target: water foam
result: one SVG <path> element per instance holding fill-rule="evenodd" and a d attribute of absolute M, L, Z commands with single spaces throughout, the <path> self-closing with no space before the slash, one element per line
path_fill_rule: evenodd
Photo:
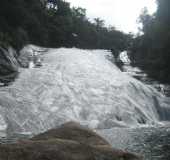
<path fill-rule="evenodd" d="M 76 121 L 94 128 L 102 128 L 123 127 L 121 126 L 130 127 L 144 125 L 150 125 L 159 121 L 162 108 L 168 108 L 170 100 L 168 100 L 154 89 L 142 83 L 123 73 L 105 57 L 111 56 L 110 52 L 103 50 L 82 50 L 73 48 L 71 49 L 59 48 L 61 49 L 50 49 L 46 54 L 40 55 L 43 60 L 42 68 L 22 69 L 19 77 L 12 86 L 7 87 L 0 90 L 0 106 L 1 110 L 0 114 L 3 118 L 8 126 L 7 133 L 20 132 L 27 132 L 38 133 L 71 120 Z"/>

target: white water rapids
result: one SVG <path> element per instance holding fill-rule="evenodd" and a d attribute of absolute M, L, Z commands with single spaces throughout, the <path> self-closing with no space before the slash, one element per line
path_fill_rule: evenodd
<path fill-rule="evenodd" d="M 11 86 L 0 88 L 0 130 L 5 130 L 9 133 L 17 133 L 28 132 L 36 134 L 70 120 L 77 121 L 92 128 L 108 129 L 114 127 L 125 126 L 129 127 L 155 124 L 159 123 L 159 119 L 163 119 L 164 111 L 168 111 L 170 107 L 170 100 L 166 98 L 151 87 L 146 85 L 135 79 L 123 73 L 112 63 L 107 58 L 107 56 L 112 56 L 110 52 L 103 50 L 91 50 L 69 49 L 62 48 L 58 49 L 49 49 L 49 51 L 40 57 L 43 57 L 42 67 L 38 68 L 22 69 L 18 78 Z"/>

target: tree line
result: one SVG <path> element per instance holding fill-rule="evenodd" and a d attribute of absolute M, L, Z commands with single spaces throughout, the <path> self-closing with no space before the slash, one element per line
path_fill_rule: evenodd
<path fill-rule="evenodd" d="M 157 0 L 158 9 L 157 10 L 155 14 L 151 15 L 150 16 L 145 8 L 140 16 L 140 21 L 143 25 L 143 26 L 142 30 L 143 34 L 134 38 L 130 51 L 130 55 L 131 59 L 134 63 L 135 64 L 141 67 L 146 71 L 148 72 L 150 76 L 164 82 L 170 83 L 170 1 L 168 0 Z"/>
<path fill-rule="evenodd" d="M 69 3 L 63 0 L 11 0 L 2 0 L 0 7 L 0 44 L 4 44 L 11 45 L 18 50 L 26 44 L 30 43 L 43 46 L 50 47 L 69 47 L 88 48 L 113 49 L 116 53 L 126 49 L 129 45 L 130 37 L 129 35 L 117 30 L 113 27 L 106 27 L 103 20 L 99 18 L 95 18 L 93 23 L 88 19 L 86 15 L 86 10 L 80 7 L 76 8 L 75 7 L 71 8 Z"/>

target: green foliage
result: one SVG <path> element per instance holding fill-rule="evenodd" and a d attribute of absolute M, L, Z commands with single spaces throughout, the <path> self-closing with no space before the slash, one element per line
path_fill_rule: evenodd
<path fill-rule="evenodd" d="M 115 50 L 120 51 L 125 50 L 128 46 L 130 42 L 126 40 L 130 37 L 128 35 L 116 30 L 113 26 L 111 29 L 104 26 L 104 21 L 98 18 L 94 19 L 94 23 L 90 22 L 86 16 L 86 10 L 80 7 L 76 8 L 71 8 L 69 3 L 63 0 L 28 0 L 2 0 L 0 7 L 0 19 L 1 23 L 0 30 L 0 42 L 12 45 L 14 48 L 19 49 L 24 45 L 28 43 L 51 47 L 58 47 L 63 46 L 68 47 L 91 48 L 99 48 L 108 49 L 115 48 Z"/>
<path fill-rule="evenodd" d="M 134 39 L 133 43 L 133 47 L 131 49 L 131 59 L 136 63 L 144 68 L 149 74 L 155 78 L 159 79 L 158 80 L 170 83 L 170 74 L 169 76 L 170 68 L 170 37 L 170 1 L 168 0 L 157 0 L 158 5 L 158 9 L 156 13 L 152 16 L 147 13 L 146 9 L 143 11 L 140 17 L 140 21 L 143 25 L 142 31 L 145 34 Z"/>

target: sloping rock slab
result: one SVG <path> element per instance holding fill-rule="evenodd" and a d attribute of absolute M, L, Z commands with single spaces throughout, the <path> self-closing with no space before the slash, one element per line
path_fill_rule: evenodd
<path fill-rule="evenodd" d="M 92 131 L 83 127 L 76 123 L 72 122 L 67 123 L 56 129 L 53 129 L 41 134 L 36 136 L 28 141 L 21 141 L 17 143 L 11 144 L 0 145 L 0 160 L 140 160 L 141 158 L 133 154 L 126 152 L 118 150 L 112 149 L 109 143 Z"/>
<path fill-rule="evenodd" d="M 8 83 L 14 80 L 18 74 L 18 65 L 19 67 L 17 60 L 17 56 L 15 50 L 10 47 L 4 47 L 0 46 L 0 82 L 7 84 Z"/>

